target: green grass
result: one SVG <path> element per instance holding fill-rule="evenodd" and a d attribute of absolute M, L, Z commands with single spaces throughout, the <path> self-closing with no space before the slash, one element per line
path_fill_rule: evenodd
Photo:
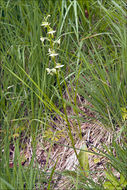
<path fill-rule="evenodd" d="M 78 159 L 77 150 L 75 146 L 75 141 L 69 119 L 74 117 L 77 121 L 76 130 L 79 137 L 82 141 L 81 130 L 81 123 L 90 121 L 94 123 L 101 122 L 107 130 L 112 131 L 116 142 L 110 146 L 117 151 L 117 157 L 111 152 L 103 153 L 110 161 L 113 167 L 126 179 L 126 136 L 127 114 L 126 108 L 127 104 L 127 34 L 126 17 L 127 13 L 125 1 L 114 0 L 110 2 L 106 0 L 101 3 L 101 1 L 82 1 L 78 0 L 58 1 L 53 0 L 47 1 L 6 1 L 2 0 L 0 3 L 0 26 L 1 30 L 0 37 L 1 41 L 0 46 L 0 74 L 1 78 L 0 83 L 0 118 L 1 148 L 0 162 L 1 167 L 0 174 L 0 184 L 1 189 L 44 189 L 45 185 L 49 189 L 54 188 L 52 180 L 56 174 L 55 168 L 56 164 L 55 162 L 51 172 L 48 172 L 46 167 L 43 173 L 39 168 L 38 164 L 34 164 L 37 141 L 36 140 L 38 135 L 43 131 L 43 135 L 49 128 L 51 118 L 59 116 L 65 121 L 68 131 L 68 137 Z M 47 74 L 46 68 L 51 67 L 52 62 L 48 55 L 48 50 L 52 44 L 45 41 L 44 46 L 40 40 L 40 36 L 46 36 L 47 32 L 40 26 L 45 17 L 50 14 L 49 21 L 51 27 L 56 31 L 54 40 L 61 39 L 60 47 L 56 46 L 55 51 L 59 54 L 54 63 L 58 62 L 64 66 L 58 74 L 52 76 Z M 75 189 L 91 189 L 103 189 L 103 183 L 96 183 L 88 176 L 84 176 L 76 171 L 73 174 L 71 182 Z M 32 141 L 33 155 L 29 165 L 24 167 L 22 164 L 22 159 L 20 155 L 20 149 L 22 145 L 22 139 L 31 136 Z M 77 98 L 77 94 L 89 102 L 90 104 L 83 106 L 94 113 L 94 117 L 89 117 L 79 109 Z M 15 155 L 12 169 L 9 163 L 10 153 L 9 148 L 13 143 L 15 147 Z M 68 115 L 67 110 L 68 105 L 72 107 L 74 115 Z M 122 139 L 123 143 L 123 148 L 118 143 L 118 138 Z M 68 94 L 68 99 L 63 98 L 66 91 Z M 68 172 L 62 173 L 59 174 L 68 176 Z M 83 167 L 79 158 L 80 169 Z M 80 117 L 79 113 L 83 113 L 84 117 Z M 50 156 L 50 149 L 47 160 Z M 13 135 L 18 135 L 17 139 Z M 85 180 L 86 184 L 81 181 Z M 115 132 L 119 129 L 119 133 Z M 124 156 L 120 157 L 121 153 Z M 51 148 L 53 143 L 51 141 Z M 20 137 L 24 134 L 23 138 Z"/>

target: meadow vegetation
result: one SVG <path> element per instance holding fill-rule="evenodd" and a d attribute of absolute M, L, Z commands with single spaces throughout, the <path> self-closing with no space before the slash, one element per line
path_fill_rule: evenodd
<path fill-rule="evenodd" d="M 127 116 L 127 6 L 125 0 L 50 0 L 34 1 L 20 0 L 14 1 L 0 0 L 0 92 L 0 182 L 0 189 L 6 190 L 25 189 L 62 189 L 100 189 L 123 190 L 127 188 Z M 72 149 L 78 162 L 77 168 L 73 170 L 66 169 L 59 170 L 57 167 L 61 155 L 56 155 L 56 159 L 53 160 L 53 164 L 49 167 L 54 145 Z M 111 138 L 109 144 L 104 140 L 101 144 L 102 149 L 95 146 L 94 149 L 89 150 L 89 138 L 84 140 L 82 128 L 85 123 L 89 129 L 91 125 L 98 125 L 106 133 L 110 134 Z M 89 154 L 94 155 L 102 156 L 106 159 L 103 171 L 103 175 L 96 176 L 96 171 L 91 172 Z M 41 165 L 37 158 L 38 144 L 40 141 L 44 150 L 48 145 L 45 162 Z M 77 139 L 84 146 L 77 147 Z M 29 148 L 29 155 L 25 156 Z M 96 159 L 95 164 L 100 163 Z M 62 142 L 69 142 L 68 145 Z M 60 183 L 64 183 L 62 187 Z"/>

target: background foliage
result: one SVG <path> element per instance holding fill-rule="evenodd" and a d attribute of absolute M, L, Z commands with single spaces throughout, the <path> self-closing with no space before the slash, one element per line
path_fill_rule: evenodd
<path fill-rule="evenodd" d="M 26 189 L 43 188 L 45 184 L 50 184 L 47 188 L 52 188 L 50 183 L 55 170 L 55 166 L 51 173 L 43 172 L 39 170 L 38 165 L 34 170 L 34 164 L 36 145 L 36 138 L 40 132 L 40 128 L 47 132 L 50 119 L 58 115 L 66 121 L 68 128 L 68 138 L 70 138 L 74 149 L 75 150 L 71 129 L 65 107 L 70 106 L 73 108 L 77 121 L 80 127 L 81 122 L 90 121 L 95 122 L 100 121 L 109 131 L 113 131 L 114 135 L 115 141 L 111 146 L 116 150 L 116 155 L 110 151 L 105 147 L 108 153 L 103 154 L 109 158 L 110 163 L 120 174 L 126 185 L 126 135 L 127 113 L 127 32 L 126 19 L 127 15 L 126 2 L 118 0 L 108 1 L 107 0 L 101 1 L 62 0 L 58 1 L 54 0 L 46 1 L 29 1 L 23 0 L 13 1 L 1 0 L 0 5 L 0 74 L 1 78 L 0 83 L 0 106 L 1 158 L 1 169 L 0 174 L 1 188 L 6 189 Z M 50 59 L 47 54 L 49 47 L 47 42 L 43 45 L 40 40 L 40 36 L 45 36 L 47 32 L 40 27 L 44 17 L 50 14 L 49 20 L 52 28 L 56 30 L 55 39 L 61 38 L 60 48 L 55 48 L 59 55 L 57 61 L 64 66 L 61 70 L 58 80 L 56 75 L 47 75 L 46 69 L 49 65 Z M 16 138 L 23 134 L 32 137 L 33 154 L 32 159 L 28 167 L 23 167 L 20 155 L 21 138 Z M 77 189 L 91 189 L 89 188 L 98 189 L 107 188 L 107 186 L 103 187 L 101 182 L 95 183 L 92 179 L 82 176 L 78 183 L 74 184 Z M 90 103 L 84 106 L 94 113 L 94 117 L 89 117 L 84 114 L 83 119 L 79 115 L 79 110 L 76 99 L 77 94 Z M 9 162 L 10 152 L 9 150 L 12 143 L 15 147 L 15 155 L 13 168 L 10 168 Z M 69 95 L 68 100 L 63 96 L 67 91 Z M 118 137 L 122 142 L 122 148 L 117 142 Z M 116 189 L 115 184 L 111 189 Z M 81 181 L 85 179 L 85 184 Z M 74 115 L 69 116 L 74 118 Z M 119 130 L 119 133 L 115 132 Z"/>

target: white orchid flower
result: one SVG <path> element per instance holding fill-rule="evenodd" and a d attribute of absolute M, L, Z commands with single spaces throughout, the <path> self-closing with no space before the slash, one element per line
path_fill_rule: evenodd
<path fill-rule="evenodd" d="M 49 72 L 47 73 L 51 75 L 56 74 L 56 69 L 54 68 L 52 69 L 46 68 L 46 71 Z"/>
<path fill-rule="evenodd" d="M 40 39 L 42 43 L 46 40 L 48 40 L 48 38 L 44 37 L 41 36 Z"/>
<path fill-rule="evenodd" d="M 47 33 L 48 34 L 52 36 L 52 39 L 54 37 L 54 33 L 57 32 L 51 28 L 50 27 Z"/>
<path fill-rule="evenodd" d="M 57 63 L 55 67 L 57 69 L 64 67 L 64 65 L 62 65 L 58 63 Z"/>
<path fill-rule="evenodd" d="M 53 53 L 48 56 L 53 57 L 54 57 L 58 55 L 57 53 Z"/>
<path fill-rule="evenodd" d="M 52 50 L 49 48 L 49 56 L 52 57 L 59 55 L 58 54 L 54 52 L 56 51 Z"/>
<path fill-rule="evenodd" d="M 54 44 L 56 43 L 60 45 L 60 39 L 57 40 L 52 43 Z"/>
<path fill-rule="evenodd" d="M 43 22 L 42 22 L 41 26 L 47 27 L 51 24 L 45 21 Z"/>
<path fill-rule="evenodd" d="M 48 34 L 53 34 L 57 31 L 52 30 L 49 30 Z"/>

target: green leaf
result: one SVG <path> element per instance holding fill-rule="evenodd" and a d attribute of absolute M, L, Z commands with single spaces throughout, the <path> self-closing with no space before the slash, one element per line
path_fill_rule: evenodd
<path fill-rule="evenodd" d="M 15 188 L 10 184 L 2 178 L 0 176 L 1 183 L 5 184 L 9 189 L 10 187 L 10 190 L 15 190 Z"/>
<path fill-rule="evenodd" d="M 119 186 L 120 185 L 117 178 L 111 173 L 110 175 L 109 172 L 105 171 L 106 176 L 109 181 L 111 182 L 114 187 Z"/>
<path fill-rule="evenodd" d="M 108 189 L 113 190 L 114 190 L 114 186 L 110 183 L 112 182 L 106 181 L 103 185 L 106 190 L 110 190 Z"/>
<path fill-rule="evenodd" d="M 121 108 L 122 112 L 122 115 L 124 122 L 127 118 L 127 109 L 125 108 Z"/>
<path fill-rule="evenodd" d="M 84 171 L 83 174 L 86 176 L 88 176 L 89 166 L 88 154 L 89 153 L 85 151 L 88 151 L 86 144 L 84 144 L 81 149 L 78 156 L 80 165 Z"/>
<path fill-rule="evenodd" d="M 50 177 L 48 185 L 47 190 L 50 190 L 50 187 L 53 175 L 55 171 L 56 167 L 59 157 L 58 157 L 54 166 L 50 175 Z"/>
<path fill-rule="evenodd" d="M 120 184 L 123 186 L 121 187 L 126 187 L 127 185 L 127 181 L 123 175 L 121 173 L 120 178 Z"/>

